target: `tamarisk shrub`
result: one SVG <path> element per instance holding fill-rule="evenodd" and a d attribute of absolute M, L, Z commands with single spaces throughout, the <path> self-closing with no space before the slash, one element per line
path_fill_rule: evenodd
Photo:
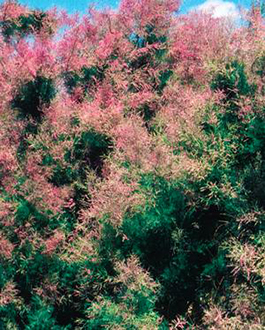
<path fill-rule="evenodd" d="M 238 25 L 202 12 L 179 15 L 179 0 L 122 0 L 117 10 L 89 8 L 85 15 L 69 15 L 54 8 L 48 11 L 33 10 L 14 0 L 7 0 L 0 5 L 0 329 L 158 329 L 265 329 L 264 250 L 265 118 L 264 87 L 265 67 L 264 20 L 260 3 L 256 3 L 245 17 L 246 24 Z"/>

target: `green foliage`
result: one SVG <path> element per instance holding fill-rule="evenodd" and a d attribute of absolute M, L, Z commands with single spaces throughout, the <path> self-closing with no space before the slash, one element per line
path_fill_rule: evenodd
<path fill-rule="evenodd" d="M 105 298 L 98 303 L 94 303 L 87 311 L 88 320 L 84 324 L 83 329 L 102 329 L 106 328 L 111 329 L 129 329 L 133 330 L 150 328 L 151 329 L 163 329 L 163 325 L 159 325 L 159 315 L 151 310 L 147 311 L 143 314 L 138 315 L 138 313 L 134 310 L 132 306 L 130 308 L 121 304 L 112 302 L 111 300 Z M 134 299 L 138 298 L 132 297 Z"/>
<path fill-rule="evenodd" d="M 76 137 L 74 140 L 73 149 L 73 155 L 71 158 L 75 160 L 88 162 L 86 163 L 99 174 L 101 173 L 102 165 L 102 161 L 103 161 L 102 157 L 110 152 L 112 144 L 110 138 L 102 134 L 96 132 L 92 130 L 82 133 L 80 137 Z"/>
<path fill-rule="evenodd" d="M 233 61 L 233 62 L 226 64 L 224 71 L 218 72 L 217 74 L 211 83 L 211 88 L 214 90 L 220 90 L 224 93 L 226 102 L 230 102 L 234 101 L 242 95 L 250 95 L 254 94 L 256 89 L 255 85 L 250 85 L 247 80 L 247 75 L 246 77 L 245 71 L 244 64 L 240 63 L 237 61 Z"/>
<path fill-rule="evenodd" d="M 99 176 L 101 174 L 103 163 L 103 157 L 107 155 L 110 151 L 112 146 L 112 142 L 108 137 L 93 130 L 80 133 L 82 135 L 73 137 L 73 145 L 72 149 L 65 152 L 64 159 L 67 164 L 66 166 L 54 161 L 52 157 L 47 153 L 43 158 L 42 165 L 54 166 L 53 176 L 49 179 L 54 185 L 59 186 L 69 184 L 77 180 L 84 179 L 85 177 L 85 170 L 89 168 L 95 171 Z"/>
<path fill-rule="evenodd" d="M 144 175 L 139 183 L 144 194 L 148 194 L 154 198 L 146 206 L 142 212 L 134 215 L 132 219 L 125 219 L 123 224 L 125 233 L 133 235 L 141 235 L 144 240 L 146 235 L 150 231 L 160 231 L 158 230 L 170 231 L 172 225 L 176 220 L 177 215 L 182 221 L 184 206 L 184 196 L 176 189 L 178 188 L 171 185 L 162 178 L 151 175 Z M 135 227 L 131 226 L 128 222 L 132 222 Z"/>
<path fill-rule="evenodd" d="M 40 120 L 43 114 L 41 108 L 43 105 L 48 106 L 55 96 L 56 94 L 56 90 L 53 83 L 52 79 L 39 76 L 33 80 L 25 84 L 21 87 L 19 92 L 14 98 L 12 102 L 12 107 L 19 110 L 19 115 L 23 118 L 27 117 L 31 117 L 37 120 Z"/>
<path fill-rule="evenodd" d="M 28 220 L 29 217 L 31 212 L 30 207 L 30 203 L 24 200 L 22 200 L 19 204 L 16 211 L 16 219 L 19 223 L 23 224 L 24 222 Z"/>
<path fill-rule="evenodd" d="M 85 94 L 89 94 L 90 93 L 90 89 L 95 85 L 97 81 L 101 82 L 104 78 L 104 72 L 107 67 L 107 66 L 100 67 L 96 66 L 91 66 L 93 67 L 83 67 L 80 71 L 79 73 L 75 72 L 66 72 L 64 75 L 64 82 L 66 87 L 69 94 L 72 94 L 75 88 L 78 87 L 82 87 L 82 90 L 83 88 Z"/>
<path fill-rule="evenodd" d="M 166 86 L 168 81 L 172 75 L 173 73 L 173 71 L 171 70 L 164 70 L 166 71 L 162 71 L 159 77 L 160 82 L 158 87 L 158 91 L 161 93 Z"/>
<path fill-rule="evenodd" d="M 53 309 L 51 306 L 47 306 L 38 296 L 34 296 L 33 295 L 31 304 L 33 308 L 29 311 L 28 316 L 28 325 L 24 328 L 27 330 L 31 330 L 36 329 L 40 330 L 53 329 L 57 330 L 64 329 L 66 328 L 64 328 L 56 325 L 56 320 L 52 317 Z"/>
<path fill-rule="evenodd" d="M 144 48 L 148 46 L 153 44 L 164 45 L 164 47 L 159 47 L 151 52 L 148 52 L 135 58 L 135 59 L 128 62 L 128 66 L 133 70 L 137 70 L 142 69 L 149 66 L 154 67 L 159 63 L 165 60 L 165 56 L 167 52 L 166 45 L 167 37 L 164 35 L 158 35 L 154 25 L 146 25 L 145 32 L 144 36 L 139 36 L 138 34 L 132 33 L 129 38 L 130 42 L 132 42 L 135 47 L 139 49 Z M 170 70 L 166 70 L 167 73 L 162 73 L 160 78 L 161 82 L 158 89 L 161 92 L 164 87 L 164 81 L 170 77 L 166 77 L 169 73 Z"/>
<path fill-rule="evenodd" d="M 53 173 L 50 179 L 50 182 L 54 184 L 56 186 L 68 185 L 70 184 L 77 178 L 76 173 L 70 166 L 63 168 L 59 163 L 54 169 Z"/>
<path fill-rule="evenodd" d="M 37 209 L 34 205 L 23 198 L 18 197 L 18 205 L 15 214 L 15 218 L 16 224 L 17 226 L 24 225 L 29 221 L 30 221 L 32 226 L 37 230 L 41 231 L 50 224 L 50 213 L 52 214 L 49 210 L 45 210 L 45 212 L 42 212 Z"/>
<path fill-rule="evenodd" d="M 257 57 L 253 63 L 251 68 L 253 73 L 257 74 L 258 76 L 263 77 L 265 76 L 265 56 L 260 56 L 262 57 Z"/>
<path fill-rule="evenodd" d="M 165 35 L 159 36 L 155 33 L 156 31 L 154 30 L 156 30 L 155 26 L 150 24 L 146 26 L 146 35 L 147 33 L 146 39 L 146 43 L 148 44 L 161 43 L 165 43 L 167 41 L 167 37 Z"/>
<path fill-rule="evenodd" d="M 161 329 L 166 322 L 160 322 L 158 313 L 154 309 L 157 298 L 156 294 L 158 290 L 156 285 L 147 274 L 139 266 L 137 259 L 133 256 L 128 258 L 125 262 L 118 262 L 115 267 L 116 272 L 116 276 L 112 278 L 114 289 L 111 295 L 99 297 L 98 299 L 89 305 L 86 311 L 87 319 L 82 323 L 85 328 L 92 329 L 105 328 L 114 329 L 118 328 L 125 329 L 143 329 L 148 328 L 157 329 Z"/>
<path fill-rule="evenodd" d="M 139 36 L 138 34 L 132 33 L 129 38 L 130 41 L 138 48 L 143 48 L 147 46 L 145 45 L 150 45 L 156 43 L 164 43 L 167 41 L 167 37 L 163 35 L 161 36 L 157 36 L 155 26 L 150 24 L 146 26 L 145 31 L 145 35 L 143 36 Z"/>
<path fill-rule="evenodd" d="M 148 104 L 145 104 L 141 106 L 137 109 L 138 112 L 142 117 L 146 124 L 147 129 L 149 129 L 149 122 L 150 122 L 153 117 L 154 119 L 155 113 L 155 112 L 151 110 Z"/>
<path fill-rule="evenodd" d="M 52 174 L 49 179 L 50 183 L 57 187 L 67 186 L 71 186 L 73 190 L 72 198 L 74 205 L 71 209 L 67 208 L 58 216 L 57 214 L 51 223 L 55 227 L 58 223 L 68 230 L 72 230 L 76 222 L 78 215 L 78 213 L 82 207 L 84 197 L 88 202 L 89 196 L 89 192 L 85 181 L 88 172 L 93 171 L 96 175 L 100 177 L 102 171 L 104 159 L 112 149 L 112 141 L 107 135 L 101 134 L 93 130 L 87 130 L 78 135 L 69 136 L 65 137 L 61 136 L 59 140 L 67 138 L 68 140 L 72 142 L 72 147 L 64 152 L 63 161 L 55 160 L 53 158 L 50 154 L 45 152 L 42 161 L 42 166 L 47 166 L 52 168 Z"/>
<path fill-rule="evenodd" d="M 2 34 L 7 42 L 8 42 L 12 39 L 11 38 L 17 35 L 20 37 L 24 37 L 32 33 L 37 31 L 38 32 L 42 29 L 43 25 L 43 21 L 47 15 L 45 12 L 33 11 L 33 12 L 27 15 L 22 15 L 17 18 L 19 19 L 13 20 L 5 20 L 0 22 L 0 26 Z"/>

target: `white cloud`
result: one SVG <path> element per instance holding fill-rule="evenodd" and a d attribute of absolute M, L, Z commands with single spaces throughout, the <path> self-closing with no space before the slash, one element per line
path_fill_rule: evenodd
<path fill-rule="evenodd" d="M 234 19 L 238 19 L 240 18 L 240 14 L 239 10 L 235 4 L 233 2 L 220 0 L 207 0 L 207 1 L 200 5 L 195 8 L 196 10 L 201 11 L 208 13 L 211 13 L 215 18 L 226 17 Z"/>

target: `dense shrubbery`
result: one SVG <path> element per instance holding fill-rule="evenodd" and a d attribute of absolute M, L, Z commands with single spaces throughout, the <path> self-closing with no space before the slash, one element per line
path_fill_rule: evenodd
<path fill-rule="evenodd" d="M 203 329 L 217 330 L 264 329 L 265 325 L 265 139 L 265 116 L 264 87 L 265 67 L 264 20 L 257 4 L 245 18 L 250 23 L 234 28 L 225 20 L 201 13 L 177 14 L 179 3 L 174 0 L 122 0 L 118 11 L 99 12 L 91 8 L 88 16 L 77 18 L 53 10 L 46 12 L 32 11 L 14 1 L 8 1 L 1 5 L 0 16 L 0 232 L 0 329 Z"/>

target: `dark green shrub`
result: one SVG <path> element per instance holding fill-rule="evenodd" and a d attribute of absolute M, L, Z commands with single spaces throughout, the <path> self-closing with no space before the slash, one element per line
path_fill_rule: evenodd
<path fill-rule="evenodd" d="M 171 76 L 172 76 L 173 72 L 172 70 L 164 70 L 166 71 L 162 71 L 159 77 L 160 82 L 157 88 L 159 93 L 162 93 L 163 89 L 166 87 L 167 83 Z"/>
<path fill-rule="evenodd" d="M 46 304 L 41 298 L 36 295 L 32 297 L 31 302 L 31 308 L 28 312 L 26 330 L 34 330 L 36 329 L 41 330 L 52 329 L 56 330 L 60 330 L 67 329 L 60 326 L 56 325 L 56 321 L 53 317 L 53 307 Z"/>
<path fill-rule="evenodd" d="M 53 83 L 52 79 L 39 76 L 37 76 L 34 80 L 27 83 L 21 87 L 18 93 L 15 97 L 12 102 L 12 107 L 19 110 L 19 115 L 23 118 L 27 117 L 31 117 L 37 120 L 40 120 L 43 114 L 42 106 L 49 106 L 51 101 L 52 101 L 56 94 L 56 90 Z"/>
<path fill-rule="evenodd" d="M 221 90 L 226 96 L 227 101 L 237 98 L 241 95 L 247 95 L 251 94 L 255 90 L 254 86 L 249 85 L 246 74 L 245 75 L 244 65 L 236 61 L 227 64 L 224 72 L 219 72 L 215 77 L 211 83 L 211 88 L 214 90 Z"/>
<path fill-rule="evenodd" d="M 82 87 L 83 90 L 85 94 L 89 93 L 91 88 L 95 85 L 97 81 L 99 82 L 103 80 L 104 78 L 104 72 L 107 67 L 107 66 L 100 67 L 94 66 L 90 67 L 83 67 L 80 72 L 66 72 L 63 76 L 65 85 L 68 93 L 72 94 L 75 88 L 78 87 Z"/>
<path fill-rule="evenodd" d="M 72 160 L 77 161 L 85 162 L 89 167 L 96 171 L 99 176 L 102 170 L 103 162 L 103 156 L 105 156 L 111 151 L 112 145 L 110 138 L 104 135 L 92 130 L 82 133 L 80 137 L 75 137 L 73 147 L 73 157 L 71 157 Z"/>

